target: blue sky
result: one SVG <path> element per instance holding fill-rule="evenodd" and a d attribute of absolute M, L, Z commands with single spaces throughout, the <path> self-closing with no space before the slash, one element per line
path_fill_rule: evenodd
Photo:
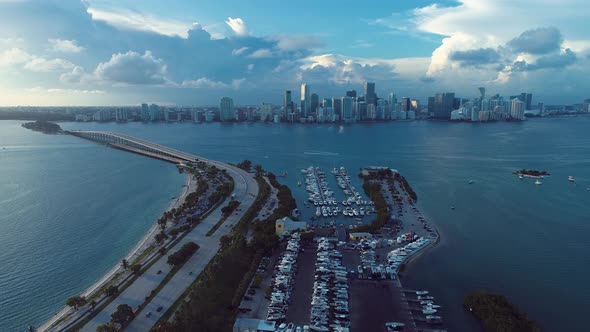
<path fill-rule="evenodd" d="M 233 96 L 236 104 L 280 103 L 284 89 L 294 90 L 297 98 L 300 83 L 308 83 L 320 97 L 341 96 L 346 89 L 361 89 L 364 80 L 376 82 L 377 93 L 383 96 L 389 92 L 425 101 L 427 96 L 437 92 L 452 91 L 467 99 L 476 95 L 478 86 L 485 86 L 489 92 L 507 95 L 528 91 L 533 93 L 536 101 L 551 103 L 574 103 L 588 97 L 590 66 L 590 30 L 584 28 L 590 4 L 581 0 L 471 0 L 449 1 L 402 0 L 365 3 L 354 1 L 206 1 L 16 0 L 0 0 L 0 105 L 130 105 L 146 102 L 185 105 L 215 105 L 221 96 Z"/>

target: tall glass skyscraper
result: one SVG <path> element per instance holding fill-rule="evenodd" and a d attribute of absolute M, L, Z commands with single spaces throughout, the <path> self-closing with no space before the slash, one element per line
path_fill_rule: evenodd
<path fill-rule="evenodd" d="M 301 85 L 301 115 L 302 117 L 306 117 L 310 114 L 311 110 L 311 94 L 309 85 L 305 83 Z"/>

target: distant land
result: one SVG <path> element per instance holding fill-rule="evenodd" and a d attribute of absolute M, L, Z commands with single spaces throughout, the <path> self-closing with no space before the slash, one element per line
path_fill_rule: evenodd
<path fill-rule="evenodd" d="M 62 130 L 60 126 L 54 123 L 45 121 L 37 121 L 33 122 L 30 122 L 22 124 L 22 127 L 35 131 L 44 132 L 42 133 L 51 134 L 56 134 L 61 132 Z"/>

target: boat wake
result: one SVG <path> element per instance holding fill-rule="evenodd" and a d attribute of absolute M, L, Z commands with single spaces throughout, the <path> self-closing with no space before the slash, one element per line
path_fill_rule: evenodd
<path fill-rule="evenodd" d="M 305 151 L 304 154 L 307 155 L 316 155 L 333 156 L 337 156 L 340 154 L 338 153 L 333 152 L 317 151 Z"/>

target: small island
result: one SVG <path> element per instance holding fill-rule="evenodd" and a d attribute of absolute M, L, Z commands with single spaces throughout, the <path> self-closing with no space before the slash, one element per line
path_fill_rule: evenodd
<path fill-rule="evenodd" d="M 521 170 L 512 173 L 519 176 L 532 177 L 542 177 L 550 175 L 549 173 L 545 171 L 521 169 Z"/>
<path fill-rule="evenodd" d="M 464 307 L 472 313 L 482 324 L 484 331 L 493 332 L 491 331 L 520 332 L 540 332 L 541 330 L 537 323 L 531 320 L 522 312 L 508 301 L 504 296 L 486 292 L 478 292 L 467 295 L 464 301 Z"/>
<path fill-rule="evenodd" d="M 37 121 L 33 122 L 29 122 L 22 124 L 22 127 L 32 130 L 42 132 L 46 134 L 54 134 L 61 133 L 62 131 L 61 127 L 57 124 L 51 122 L 43 121 Z"/>

